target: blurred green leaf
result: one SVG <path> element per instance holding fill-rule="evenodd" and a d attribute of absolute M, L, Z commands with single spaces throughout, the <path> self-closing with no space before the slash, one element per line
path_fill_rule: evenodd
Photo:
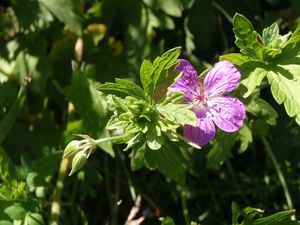
<path fill-rule="evenodd" d="M 44 0 L 37 0 L 42 4 L 56 17 L 62 22 L 72 31 L 79 36 L 83 35 L 82 34 L 82 30 L 79 16 L 76 12 L 75 10 L 76 2 L 73 0 L 50 0 L 52 1 Z"/>
<path fill-rule="evenodd" d="M 15 204 L 8 207 L 4 210 L 5 213 L 10 216 L 11 219 L 16 220 L 21 220 L 25 217 L 26 213 L 26 210 L 18 203 Z"/>
<path fill-rule="evenodd" d="M 272 125 L 276 125 L 278 117 L 278 115 L 274 108 L 267 102 L 264 100 L 260 98 L 254 96 L 253 98 L 252 96 L 250 103 L 248 104 L 246 104 L 246 109 L 255 116 L 263 118 L 268 124 Z"/>
<path fill-rule="evenodd" d="M 248 147 L 253 141 L 252 133 L 248 126 L 244 123 L 243 125 L 238 132 L 238 137 L 240 141 L 241 142 L 240 147 L 238 150 L 239 153 L 242 153 L 247 150 Z"/>
<path fill-rule="evenodd" d="M 175 223 L 171 217 L 162 217 L 158 219 L 161 221 L 161 225 L 175 225 Z"/>
<path fill-rule="evenodd" d="M 107 120 L 107 106 L 106 97 L 96 90 L 96 82 L 93 80 L 95 75 L 95 68 L 89 65 L 82 69 L 77 68 L 73 73 L 70 86 L 65 89 L 65 94 L 70 101 L 74 104 L 76 110 L 83 120 L 84 125 L 93 135 L 100 138 L 109 136 L 108 132 L 105 129 L 105 124 Z M 100 144 L 103 149 L 104 150 L 112 154 L 112 147 L 110 142 Z"/>
<path fill-rule="evenodd" d="M 27 216 L 27 221 L 28 225 L 44 225 L 45 223 L 41 214 L 36 213 L 32 213 Z"/>
<path fill-rule="evenodd" d="M 193 4 L 187 15 L 187 26 L 189 30 L 193 35 L 194 37 L 194 41 L 197 47 L 199 46 L 201 49 L 206 50 L 208 49 L 213 40 L 214 35 L 216 32 L 216 19 L 213 7 L 212 1 L 210 0 L 203 0 L 199 1 L 195 0 Z"/>

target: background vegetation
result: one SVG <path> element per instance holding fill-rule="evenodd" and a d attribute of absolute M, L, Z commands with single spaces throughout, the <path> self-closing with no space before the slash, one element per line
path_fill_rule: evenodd
<path fill-rule="evenodd" d="M 182 46 L 182 57 L 190 60 L 200 72 L 217 61 L 220 55 L 239 51 L 234 42 L 232 18 L 236 11 L 248 18 L 259 33 L 274 22 L 278 22 L 282 35 L 292 31 L 300 24 L 300 1 L 296 0 L 160 0 L 2 0 L 0 5 L 0 210 L 0 224 L 13 224 L 8 222 L 14 220 L 16 224 L 49 224 L 56 221 L 60 224 L 124 224 L 134 203 L 133 193 L 140 195 L 142 200 L 136 217 L 145 216 L 144 224 L 160 224 L 158 217 L 171 216 L 177 224 L 184 224 L 184 217 L 181 208 L 186 202 L 191 220 L 207 225 L 222 224 L 231 224 L 231 202 L 235 201 L 242 207 L 249 206 L 264 209 L 267 215 L 291 208 L 300 208 L 300 162 L 300 128 L 294 120 L 286 115 L 284 108 L 276 103 L 266 83 L 262 83 L 260 97 L 274 107 L 272 113 L 259 114 L 249 113 L 247 121 L 248 129 L 238 134 L 242 144 L 229 138 L 230 134 L 219 133 L 215 141 L 201 149 L 188 152 L 189 166 L 184 187 L 165 177 L 160 172 L 142 169 L 131 173 L 128 154 L 121 151 L 124 146 L 107 144 L 101 147 L 109 153 L 113 148 L 116 154 L 115 159 L 103 151 L 97 151 L 82 170 L 70 177 L 65 177 L 68 161 L 61 163 L 62 151 L 75 134 L 84 133 L 96 138 L 109 136 L 105 126 L 111 114 L 104 95 L 96 91 L 96 83 L 112 81 L 118 76 L 139 83 L 139 69 L 144 57 L 151 60 L 165 51 L 176 46 Z M 73 70 L 75 63 L 86 66 L 83 71 Z M 58 215 L 55 210 L 55 202 L 59 202 Z M 57 181 L 64 181 L 61 187 Z"/>

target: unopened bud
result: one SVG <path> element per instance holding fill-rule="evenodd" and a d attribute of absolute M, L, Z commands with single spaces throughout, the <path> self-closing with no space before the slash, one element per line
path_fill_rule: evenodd
<path fill-rule="evenodd" d="M 80 152 L 80 145 L 81 141 L 76 140 L 72 140 L 66 147 L 64 151 L 63 158 L 73 157 L 79 150 Z"/>
<path fill-rule="evenodd" d="M 79 170 L 86 164 L 88 156 L 86 152 L 87 151 L 79 151 L 74 157 L 72 161 L 72 168 L 70 173 L 69 176 L 73 174 L 77 171 Z"/>

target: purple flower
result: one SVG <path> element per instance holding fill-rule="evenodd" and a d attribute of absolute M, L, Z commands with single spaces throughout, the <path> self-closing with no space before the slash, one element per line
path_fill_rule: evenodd
<path fill-rule="evenodd" d="M 197 123 L 196 127 L 189 125 L 184 125 L 184 136 L 200 146 L 203 146 L 213 139 L 216 132 L 215 125 L 224 131 L 229 132 L 237 131 L 242 125 L 245 115 L 245 109 L 243 103 L 239 100 L 233 97 L 226 96 L 222 96 L 223 94 L 231 92 L 238 86 L 241 77 L 240 73 L 233 64 L 228 61 L 220 61 L 209 71 L 204 80 L 203 84 L 199 81 L 197 72 L 195 69 L 187 60 L 181 59 L 179 64 L 176 69 L 183 72 L 181 77 L 176 81 L 170 89 L 170 91 L 177 91 L 182 92 L 185 96 L 185 102 L 193 103 L 193 111 L 195 112 L 197 119 Z"/>

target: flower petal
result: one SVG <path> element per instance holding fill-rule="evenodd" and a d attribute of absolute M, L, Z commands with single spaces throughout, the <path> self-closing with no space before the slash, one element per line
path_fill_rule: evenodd
<path fill-rule="evenodd" d="M 240 81 L 241 77 L 240 73 L 234 65 L 228 61 L 220 61 L 209 71 L 204 80 L 204 88 L 206 92 L 206 94 L 210 97 L 216 96 L 221 94 L 230 92 L 235 89 L 238 85 Z"/>
<path fill-rule="evenodd" d="M 198 118 L 198 122 L 196 127 L 194 127 L 190 125 L 185 125 L 184 128 L 184 136 L 193 142 L 199 145 L 199 146 L 203 146 L 205 145 L 214 138 L 216 132 L 214 123 L 213 122 L 210 118 Z"/>
<path fill-rule="evenodd" d="M 177 91 L 182 92 L 185 96 L 187 101 L 191 100 L 192 96 L 199 92 L 198 91 L 200 87 L 200 83 L 199 83 L 197 71 L 195 69 L 187 60 L 181 59 L 179 64 L 176 68 L 176 70 L 181 71 L 183 72 L 181 76 L 172 86 L 169 91 Z"/>
<path fill-rule="evenodd" d="M 224 131 L 228 132 L 232 132 L 236 131 L 242 126 L 244 118 L 245 118 L 245 109 L 243 103 L 239 100 L 235 98 L 231 97 L 214 97 L 208 102 L 209 112 L 211 114 L 211 118 L 218 127 Z"/>

